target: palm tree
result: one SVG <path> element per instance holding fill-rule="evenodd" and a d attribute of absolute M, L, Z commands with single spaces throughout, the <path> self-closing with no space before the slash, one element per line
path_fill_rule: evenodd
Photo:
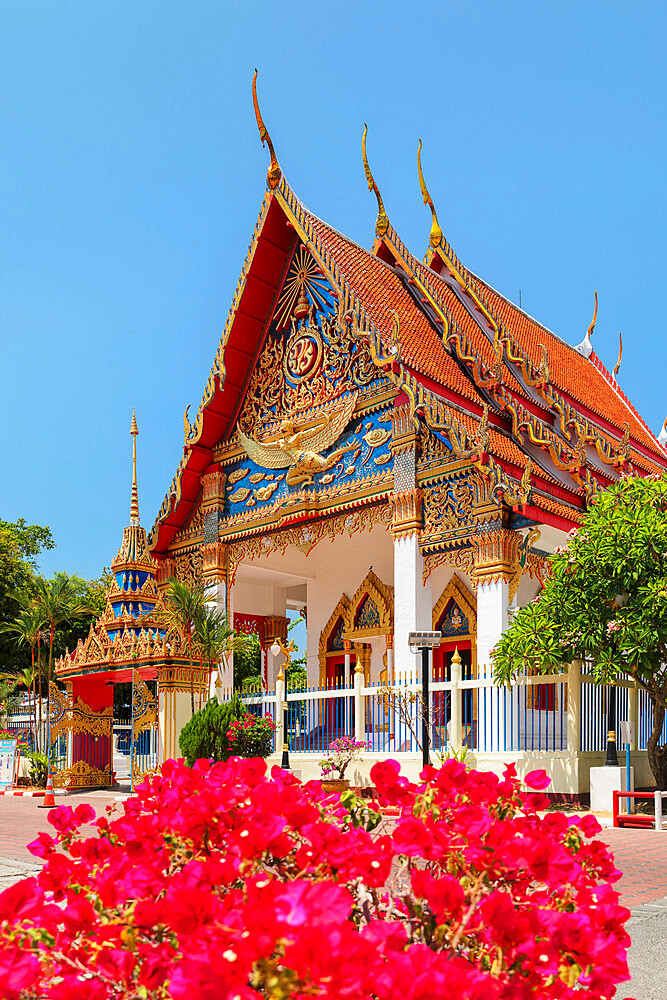
<path fill-rule="evenodd" d="M 190 668 L 190 680 L 191 714 L 195 713 L 192 644 L 196 623 L 202 615 L 205 604 L 206 593 L 203 587 L 199 585 L 191 587 L 172 576 L 168 582 L 163 607 L 155 613 L 158 623 L 164 626 L 168 631 L 173 630 L 177 631 L 182 641 L 187 645 Z"/>
<path fill-rule="evenodd" d="M 39 735 L 37 721 L 37 686 L 38 672 L 35 666 L 35 650 L 39 648 L 42 636 L 43 618 L 36 608 L 30 605 L 28 599 L 18 594 L 17 599 L 22 604 L 22 609 L 15 621 L 6 623 L 0 628 L 0 632 L 13 636 L 17 646 L 30 646 L 32 666 L 15 675 L 17 682 L 22 682 L 28 689 L 30 724 L 33 731 L 34 748 L 39 751 Z M 41 657 L 37 656 L 41 675 Z M 34 708 L 34 727 L 33 724 L 33 706 Z M 11 675 L 4 675 L 7 680 Z"/>
<path fill-rule="evenodd" d="M 211 672 L 216 668 L 220 678 L 220 664 L 226 661 L 227 656 L 234 646 L 237 637 L 229 624 L 228 617 L 214 605 L 204 603 L 198 616 L 195 621 L 195 638 L 200 650 L 200 664 L 203 668 L 204 661 L 208 664 L 210 677 Z"/>
<path fill-rule="evenodd" d="M 58 626 L 91 612 L 91 608 L 78 602 L 78 597 L 68 576 L 60 575 L 51 582 L 38 577 L 34 582 L 31 597 L 31 604 L 41 618 L 43 626 L 49 628 L 49 657 L 46 671 L 47 689 L 47 719 L 50 720 L 50 684 L 53 678 L 53 648 L 55 631 Z M 49 739 L 49 758 L 50 756 L 50 738 Z M 48 723 L 50 737 L 50 721 Z"/>

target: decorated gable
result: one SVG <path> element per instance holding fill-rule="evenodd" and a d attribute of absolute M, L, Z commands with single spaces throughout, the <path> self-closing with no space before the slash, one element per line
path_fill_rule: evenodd
<path fill-rule="evenodd" d="M 367 344 L 356 339 L 341 309 L 336 293 L 307 249 L 300 243 L 294 254 L 263 345 L 249 382 L 234 435 L 219 444 L 215 454 L 226 472 L 225 516 L 231 518 L 259 513 L 258 508 L 288 507 L 314 494 L 341 501 L 378 479 L 386 479 L 390 468 L 391 408 L 394 396 L 371 356 Z"/>

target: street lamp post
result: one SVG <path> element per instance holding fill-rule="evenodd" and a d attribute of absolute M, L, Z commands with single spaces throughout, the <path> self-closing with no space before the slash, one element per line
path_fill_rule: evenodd
<path fill-rule="evenodd" d="M 276 680 L 283 680 L 283 743 L 281 765 L 281 769 L 290 770 L 289 755 L 288 718 L 287 685 L 287 681 L 283 667 L 288 666 L 291 661 L 291 653 L 295 651 L 296 647 L 292 640 L 287 646 L 280 637 L 276 637 L 270 647 L 270 651 L 274 657 L 282 653 L 285 658 Z"/>
<path fill-rule="evenodd" d="M 430 764 L 430 704 L 429 681 L 429 651 L 439 646 L 443 635 L 439 630 L 434 632 L 413 632 L 409 634 L 408 643 L 412 652 L 416 654 L 421 650 L 422 678 L 422 759 L 424 768 Z"/>

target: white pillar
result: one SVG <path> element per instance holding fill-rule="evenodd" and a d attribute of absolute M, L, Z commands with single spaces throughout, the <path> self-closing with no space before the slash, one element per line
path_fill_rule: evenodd
<path fill-rule="evenodd" d="M 461 690 L 459 686 L 462 678 L 462 665 L 460 656 L 457 648 L 451 662 L 451 680 L 452 684 L 451 695 L 450 723 L 448 737 L 448 748 L 449 746 L 458 751 L 462 745 L 462 735 Z"/>
<path fill-rule="evenodd" d="M 509 599 L 508 584 L 504 578 L 487 582 L 480 581 L 477 591 L 477 659 L 480 676 L 492 676 L 491 652 L 508 624 L 508 605 Z"/>
<path fill-rule="evenodd" d="M 423 557 L 420 549 L 418 536 L 416 532 L 404 535 L 395 535 L 394 541 L 394 654 L 395 680 L 399 683 L 413 682 L 417 679 L 419 668 L 419 658 L 409 648 L 408 638 L 410 633 L 416 631 L 430 631 L 432 623 L 432 598 L 430 581 L 423 583 Z"/>
<path fill-rule="evenodd" d="M 158 763 L 160 764 L 169 759 L 177 759 L 182 756 L 179 744 L 179 738 L 181 730 L 191 717 L 190 689 L 179 689 L 170 685 L 168 681 L 162 679 L 158 685 Z"/>
<path fill-rule="evenodd" d="M 354 688 L 355 716 L 354 737 L 357 742 L 366 740 L 366 727 L 364 697 L 362 691 L 364 684 L 363 666 L 357 661 L 354 676 Z"/>
<path fill-rule="evenodd" d="M 567 749 L 571 752 L 578 752 L 580 748 L 581 693 L 581 661 L 575 660 L 568 665 L 567 678 Z"/>

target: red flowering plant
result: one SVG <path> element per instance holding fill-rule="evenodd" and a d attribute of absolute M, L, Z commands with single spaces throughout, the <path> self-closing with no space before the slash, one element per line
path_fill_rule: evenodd
<path fill-rule="evenodd" d="M 233 721 L 226 732 L 229 754 L 241 757 L 267 757 L 273 752 L 273 739 L 277 726 L 270 716 L 259 716 L 252 714 L 246 714 L 243 718 Z"/>
<path fill-rule="evenodd" d="M 489 1000 L 609 998 L 618 982 L 628 978 L 624 923 L 628 916 L 611 884 L 619 877 L 604 843 L 591 839 L 600 829 L 594 819 L 539 812 L 546 797 L 524 792 L 511 766 L 502 779 L 490 773 L 468 771 L 455 760 L 423 771 L 418 785 L 408 782 L 395 761 L 377 763 L 371 772 L 381 806 L 393 805 L 401 812 L 392 829 L 367 830 L 377 819 L 364 801 L 324 794 L 320 781 L 301 785 L 292 774 L 275 767 L 269 780 L 263 760 L 233 758 L 225 762 L 198 761 L 193 768 L 170 760 L 125 803 L 123 815 L 95 818 L 90 805 L 61 806 L 48 814 L 56 836 L 41 834 L 29 849 L 46 862 L 39 875 L 16 884 L 0 895 L 0 995 L 7 1000 L 167 1000 L 340 997 L 349 1000 L 429 1000 L 434 997 Z M 525 781 L 542 788 L 547 776 L 538 771 Z M 92 836 L 81 829 L 94 821 Z"/>

